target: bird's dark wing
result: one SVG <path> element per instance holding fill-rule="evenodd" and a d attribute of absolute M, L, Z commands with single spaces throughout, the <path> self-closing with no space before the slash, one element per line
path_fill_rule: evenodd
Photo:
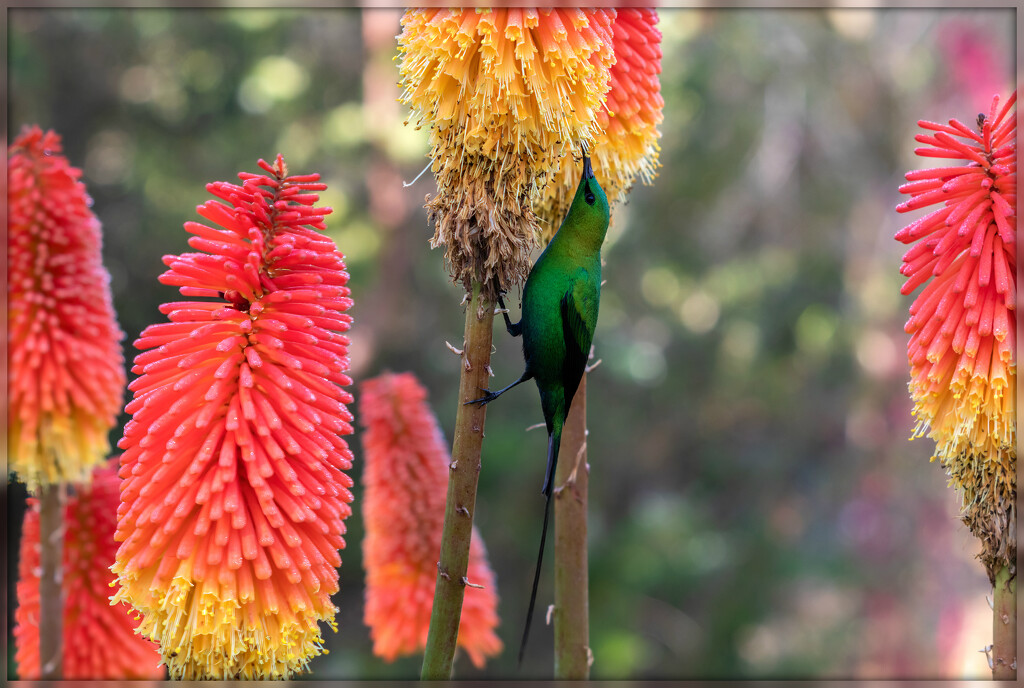
<path fill-rule="evenodd" d="M 564 340 L 566 353 L 564 361 L 562 379 L 565 397 L 565 407 L 567 412 L 583 374 L 588 360 L 593 331 L 587 324 L 583 314 L 589 310 L 586 303 L 578 303 L 580 295 L 577 289 L 564 294 L 561 303 L 561 314 Z"/>

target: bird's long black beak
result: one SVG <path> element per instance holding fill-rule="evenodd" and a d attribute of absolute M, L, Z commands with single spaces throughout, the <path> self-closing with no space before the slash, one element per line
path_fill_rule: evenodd
<path fill-rule="evenodd" d="M 595 177 L 592 166 L 590 156 L 584 153 L 583 158 L 583 167 L 582 178 L 585 180 L 593 179 Z"/>

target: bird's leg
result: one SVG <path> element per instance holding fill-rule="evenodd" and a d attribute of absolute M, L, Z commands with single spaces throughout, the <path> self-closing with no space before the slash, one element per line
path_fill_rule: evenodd
<path fill-rule="evenodd" d="M 497 299 L 506 325 L 506 328 L 510 335 L 514 337 L 519 336 L 522 332 L 522 321 L 513 324 L 510 319 L 508 314 L 508 310 L 503 301 L 501 294 L 499 294 Z"/>
<path fill-rule="evenodd" d="M 489 403 L 500 396 L 500 395 L 521 383 L 532 378 L 532 375 L 525 371 L 522 376 L 511 384 L 500 390 L 496 391 L 492 391 L 482 388 L 481 391 L 485 392 L 485 396 L 478 399 L 467 401 L 464 405 L 472 404 L 476 403 L 482 405 Z"/>

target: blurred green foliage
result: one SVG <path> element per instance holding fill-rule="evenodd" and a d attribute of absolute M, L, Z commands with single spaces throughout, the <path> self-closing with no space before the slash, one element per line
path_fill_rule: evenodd
<path fill-rule="evenodd" d="M 907 443 L 911 428 L 902 324 L 910 298 L 901 296 L 896 230 L 909 220 L 895 214 L 903 170 L 931 164 L 912 157 L 916 119 L 971 119 L 1012 84 L 1013 10 L 661 10 L 665 104 L 660 177 L 613 211 L 596 353 L 602 361 L 589 383 L 593 678 L 983 677 L 988 669 L 976 649 L 986 644 L 985 577 L 939 468 L 928 465 L 929 442 Z M 393 57 L 399 11 L 248 9 L 17 9 L 9 10 L 9 139 L 30 122 L 59 131 L 72 164 L 80 166 L 105 230 L 104 255 L 130 362 L 131 342 L 177 292 L 156 282 L 163 255 L 187 251 L 182 222 L 195 219 L 208 182 L 228 179 L 281 152 L 294 173 L 320 172 L 328 184 L 329 232 L 347 256 L 354 296 L 353 375 L 357 382 L 387 369 L 413 371 L 424 381 L 443 428 L 453 426 L 459 370 L 444 341 L 459 345 L 462 293 L 446 279 L 440 253 L 429 251 L 423 197 L 435 191 L 428 174 L 406 189 L 425 163 L 426 133 L 403 125 Z M 525 669 L 517 672 L 513 656 L 524 614 L 540 516 L 544 436 L 524 429 L 542 419 L 534 391 L 524 387 L 490 409 L 477 519 L 498 578 L 505 653 L 480 672 L 459 660 L 457 678 L 550 677 L 550 628 L 536 627 Z M 419 674 L 418 656 L 387 665 L 372 657 L 362 614 L 359 489 L 341 574 L 339 633 L 326 635 L 330 653 L 312 662 L 313 679 L 412 678 Z M 497 329 L 493 369 L 502 384 L 521 372 L 519 343 Z M 9 610 L 13 610 L 22 488 L 9 489 Z M 540 605 L 551 603 L 551 583 L 543 579 Z M 353 437 L 358 488 L 360 443 Z"/>

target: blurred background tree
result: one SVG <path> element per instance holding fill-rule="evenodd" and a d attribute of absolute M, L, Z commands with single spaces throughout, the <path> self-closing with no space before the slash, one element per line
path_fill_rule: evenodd
<path fill-rule="evenodd" d="M 924 165 L 912 156 L 917 119 L 968 121 L 1013 86 L 1013 10 L 662 10 L 664 119 L 660 178 L 613 211 L 595 369 L 590 382 L 591 613 L 594 678 L 986 678 L 983 647 L 990 642 L 989 585 L 940 468 L 929 465 L 930 443 L 912 442 L 903 325 L 911 299 L 899 296 L 898 191 L 903 171 Z M 104 253 L 129 362 L 136 354 L 130 343 L 176 292 L 157 283 L 162 255 L 185 250 L 183 224 L 207 196 L 203 186 L 283 152 L 295 173 L 320 172 L 328 184 L 329 232 L 347 257 L 355 297 L 351 374 L 357 382 L 387 369 L 414 371 L 426 385 L 442 425 L 450 434 L 454 416 L 458 359 L 444 346 L 462 331 L 461 290 L 448 282 L 438 253 L 429 251 L 423 198 L 436 191 L 428 175 L 404 189 L 426 163 L 426 133 L 403 126 L 393 65 L 399 10 L 169 9 L 16 9 L 8 14 L 8 141 L 29 122 L 58 131 L 71 163 L 81 167 L 105 233 Z M 515 648 L 529 590 L 541 498 L 543 433 L 524 430 L 543 419 L 532 393 L 520 392 L 489 419 L 477 519 L 497 575 L 504 645 Z M 361 521 L 357 504 L 341 572 L 339 632 L 325 636 L 330 652 L 311 663 L 316 679 L 415 678 L 419 657 L 386 664 L 373 657 L 362 615 Z M 456 678 L 550 677 L 550 660 L 537 651 L 533 665 L 518 673 L 510 651 L 477 672 L 463 659 L 456 663 Z M 8 488 L 8 613 L 13 616 L 17 542 L 24 497 L 20 484 Z M 499 378 L 520 370 L 519 345 L 498 329 L 493 367 Z M 536 627 L 536 647 L 550 646 L 550 627 Z M 550 600 L 551 582 L 544 581 L 541 604 Z"/>

